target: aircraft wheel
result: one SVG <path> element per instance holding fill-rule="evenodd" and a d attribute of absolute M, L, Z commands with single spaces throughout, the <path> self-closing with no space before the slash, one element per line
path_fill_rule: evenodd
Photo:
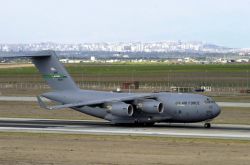
<path fill-rule="evenodd" d="M 211 123 L 205 123 L 204 126 L 206 128 L 211 128 Z"/>

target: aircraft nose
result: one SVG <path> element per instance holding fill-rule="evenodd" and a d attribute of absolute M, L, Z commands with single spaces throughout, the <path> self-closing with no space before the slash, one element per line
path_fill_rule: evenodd
<path fill-rule="evenodd" d="M 214 108 L 214 117 L 217 117 L 221 112 L 221 108 L 215 103 Z"/>

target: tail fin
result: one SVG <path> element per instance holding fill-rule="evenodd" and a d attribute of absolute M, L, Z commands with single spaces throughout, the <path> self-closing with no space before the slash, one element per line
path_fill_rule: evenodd
<path fill-rule="evenodd" d="M 37 52 L 27 55 L 7 56 L 2 56 L 5 57 L 12 58 L 23 57 L 27 57 L 31 58 L 33 62 L 40 72 L 45 80 L 46 80 L 49 86 L 53 89 L 58 91 L 61 90 L 77 90 L 79 89 L 68 73 L 64 67 L 59 61 L 54 51 L 46 50 L 48 51 L 41 51 Z"/>
<path fill-rule="evenodd" d="M 34 56 L 33 55 L 32 60 L 35 65 L 39 70 L 43 77 L 47 82 L 52 89 L 59 90 L 74 90 L 78 89 L 78 88 L 73 80 L 64 67 L 59 61 L 54 51 L 43 51 L 41 52 L 37 52 L 36 55 L 38 55 L 38 56 Z M 40 55 L 44 55 L 44 54 L 49 56 L 39 56 Z"/>

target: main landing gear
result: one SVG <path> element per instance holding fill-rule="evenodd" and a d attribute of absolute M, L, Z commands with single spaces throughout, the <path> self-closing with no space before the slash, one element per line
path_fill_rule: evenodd
<path fill-rule="evenodd" d="M 211 128 L 211 123 L 205 123 L 204 126 L 204 128 Z"/>

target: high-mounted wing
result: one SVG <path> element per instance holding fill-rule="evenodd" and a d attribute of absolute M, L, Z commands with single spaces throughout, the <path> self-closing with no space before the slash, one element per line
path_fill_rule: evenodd
<path fill-rule="evenodd" d="M 51 110 L 54 110 L 66 108 L 71 108 L 85 106 L 89 106 L 94 105 L 101 104 L 109 102 L 117 102 L 121 101 L 122 102 L 126 101 L 130 101 L 138 99 L 145 99 L 154 98 L 154 96 L 147 94 L 134 94 L 136 95 L 129 96 L 119 97 L 115 99 L 114 98 L 106 99 L 96 100 L 86 101 L 75 103 L 64 104 L 60 105 L 52 106 L 48 106 L 44 103 L 40 97 L 41 96 L 37 96 L 38 104 L 39 102 L 40 107 Z"/>

